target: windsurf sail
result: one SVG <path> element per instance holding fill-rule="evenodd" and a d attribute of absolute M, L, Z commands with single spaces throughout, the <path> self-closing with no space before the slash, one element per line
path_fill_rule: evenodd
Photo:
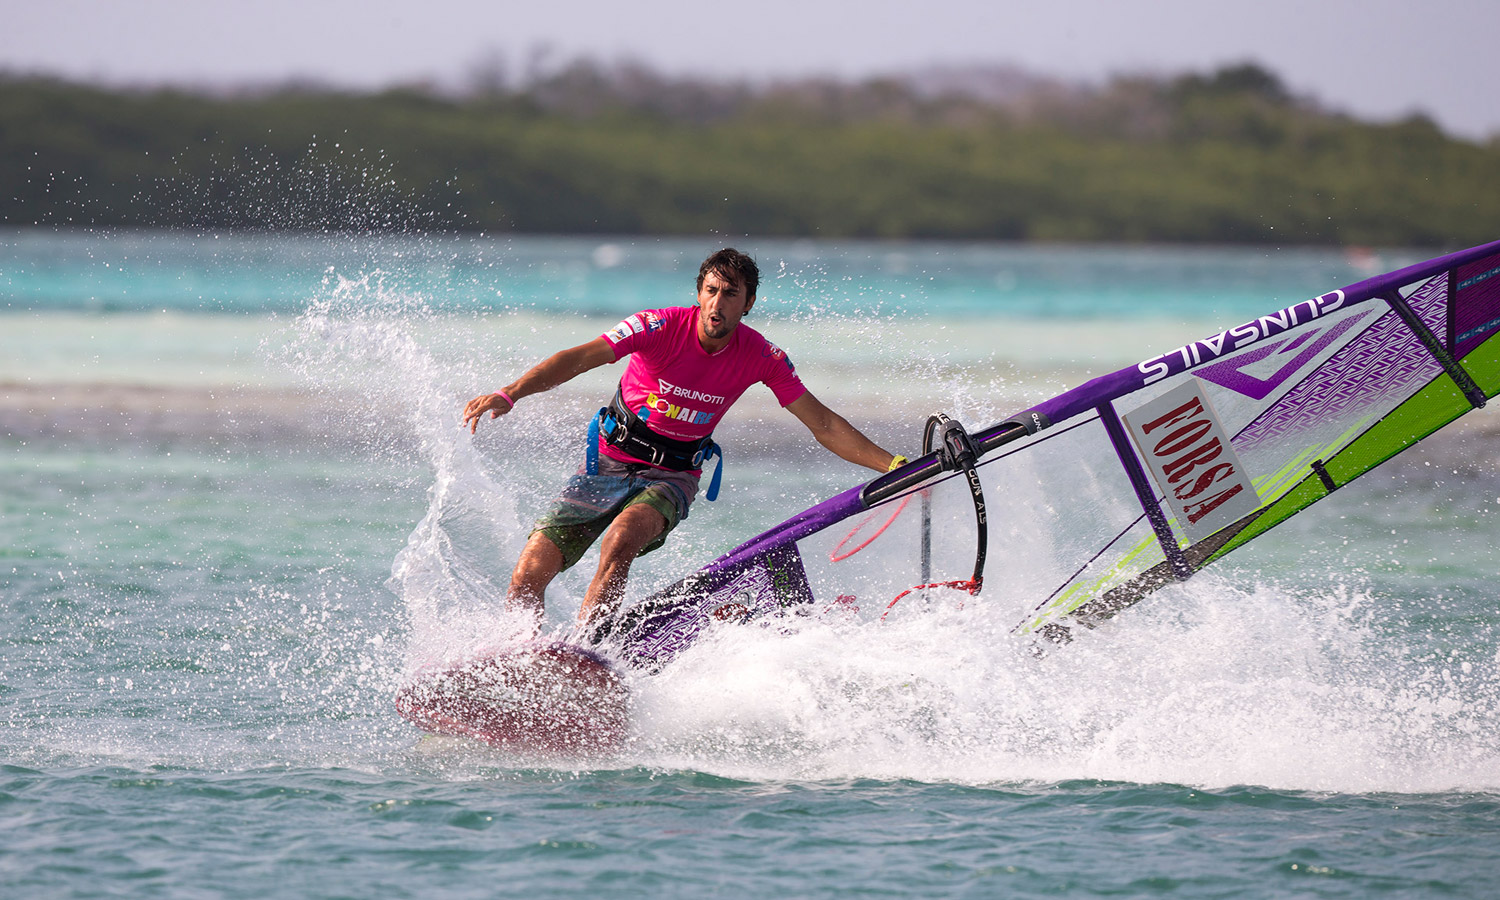
<path fill-rule="evenodd" d="M 622 612 L 609 638 L 626 661 L 637 668 L 658 669 L 715 623 L 809 610 L 813 601 L 880 602 L 936 573 L 960 573 L 973 563 L 973 543 L 928 537 L 972 532 L 975 512 L 994 552 L 1018 578 L 991 579 L 985 590 L 1031 609 L 1015 630 L 1065 642 L 1077 627 L 1094 627 L 1164 586 L 1188 578 L 1500 393 L 1500 246 L 1499 241 L 1437 258 L 1316 296 L 1085 383 L 997 424 L 966 434 L 975 458 L 966 464 L 952 448 L 940 446 L 896 471 L 826 500 L 735 548 L 697 572 Z M 846 551 L 852 517 L 856 528 L 885 529 L 878 564 L 859 566 Z M 893 514 L 919 494 L 924 515 Z M 982 557 L 967 590 L 978 591 Z"/>

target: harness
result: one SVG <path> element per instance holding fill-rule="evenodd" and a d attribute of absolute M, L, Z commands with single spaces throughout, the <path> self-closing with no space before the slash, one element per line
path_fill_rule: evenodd
<path fill-rule="evenodd" d="M 600 409 L 589 425 L 586 449 L 586 473 L 594 476 L 598 471 L 598 444 L 601 439 L 632 457 L 655 466 L 676 471 L 689 471 L 702 468 L 716 456 L 719 460 L 706 495 L 708 501 L 717 500 L 723 468 L 723 455 L 720 447 L 712 439 L 711 435 L 695 441 L 676 440 L 659 434 L 647 427 L 645 420 L 650 414 L 649 408 L 643 406 L 638 415 L 625 405 L 621 392 L 618 388 L 609 406 Z"/>

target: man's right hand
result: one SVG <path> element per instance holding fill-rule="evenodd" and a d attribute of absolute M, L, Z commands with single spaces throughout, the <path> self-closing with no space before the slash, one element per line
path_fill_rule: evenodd
<path fill-rule="evenodd" d="M 463 422 L 475 433 L 479 419 L 487 411 L 492 419 L 509 412 L 512 405 L 506 394 L 516 399 L 549 390 L 589 370 L 614 361 L 614 351 L 604 336 L 600 336 L 586 343 L 556 353 L 534 366 L 514 382 L 505 387 L 505 395 L 499 392 L 474 398 L 465 406 Z"/>
<path fill-rule="evenodd" d="M 487 411 L 491 418 L 496 418 L 510 411 L 512 407 L 505 397 L 497 393 L 493 393 L 477 397 L 468 402 L 464 409 L 463 422 L 470 428 L 471 434 L 476 433 L 478 421 Z"/>

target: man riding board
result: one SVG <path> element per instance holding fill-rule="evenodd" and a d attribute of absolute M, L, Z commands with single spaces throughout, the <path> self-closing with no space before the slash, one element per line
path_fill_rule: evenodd
<path fill-rule="evenodd" d="M 592 425 L 588 464 L 568 482 L 553 507 L 537 523 L 514 569 L 506 601 L 543 619 L 545 587 L 563 570 L 575 564 L 591 544 L 602 535 L 600 562 L 579 610 L 579 623 L 587 625 L 612 615 L 622 599 L 630 567 L 637 556 L 660 547 L 696 497 L 702 466 L 719 450 L 710 437 L 723 414 L 753 383 L 766 383 L 783 407 L 797 417 L 823 446 L 844 459 L 883 473 L 906 461 L 882 449 L 806 390 L 785 353 L 740 321 L 754 305 L 760 274 L 752 258 L 728 247 L 708 257 L 698 270 L 696 306 L 641 311 L 599 337 L 550 356 L 500 391 L 472 399 L 463 410 L 464 423 L 474 432 L 481 417 L 505 415 L 522 398 L 554 388 L 589 370 L 630 357 L 612 405 Z M 708 497 L 716 495 L 717 477 Z"/>

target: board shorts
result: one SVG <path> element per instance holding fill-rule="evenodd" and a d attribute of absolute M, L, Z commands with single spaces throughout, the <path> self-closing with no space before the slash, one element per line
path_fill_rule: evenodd
<path fill-rule="evenodd" d="M 689 507 L 698 490 L 699 475 L 692 472 L 672 471 L 644 464 L 625 463 L 600 454 L 597 474 L 590 475 L 582 468 L 570 479 L 550 509 L 536 521 L 532 534 L 543 533 L 562 553 L 564 570 L 575 564 L 622 511 L 638 503 L 644 503 L 661 513 L 667 522 L 664 530 L 641 551 L 641 556 L 661 547 L 677 524 L 688 516 Z"/>

